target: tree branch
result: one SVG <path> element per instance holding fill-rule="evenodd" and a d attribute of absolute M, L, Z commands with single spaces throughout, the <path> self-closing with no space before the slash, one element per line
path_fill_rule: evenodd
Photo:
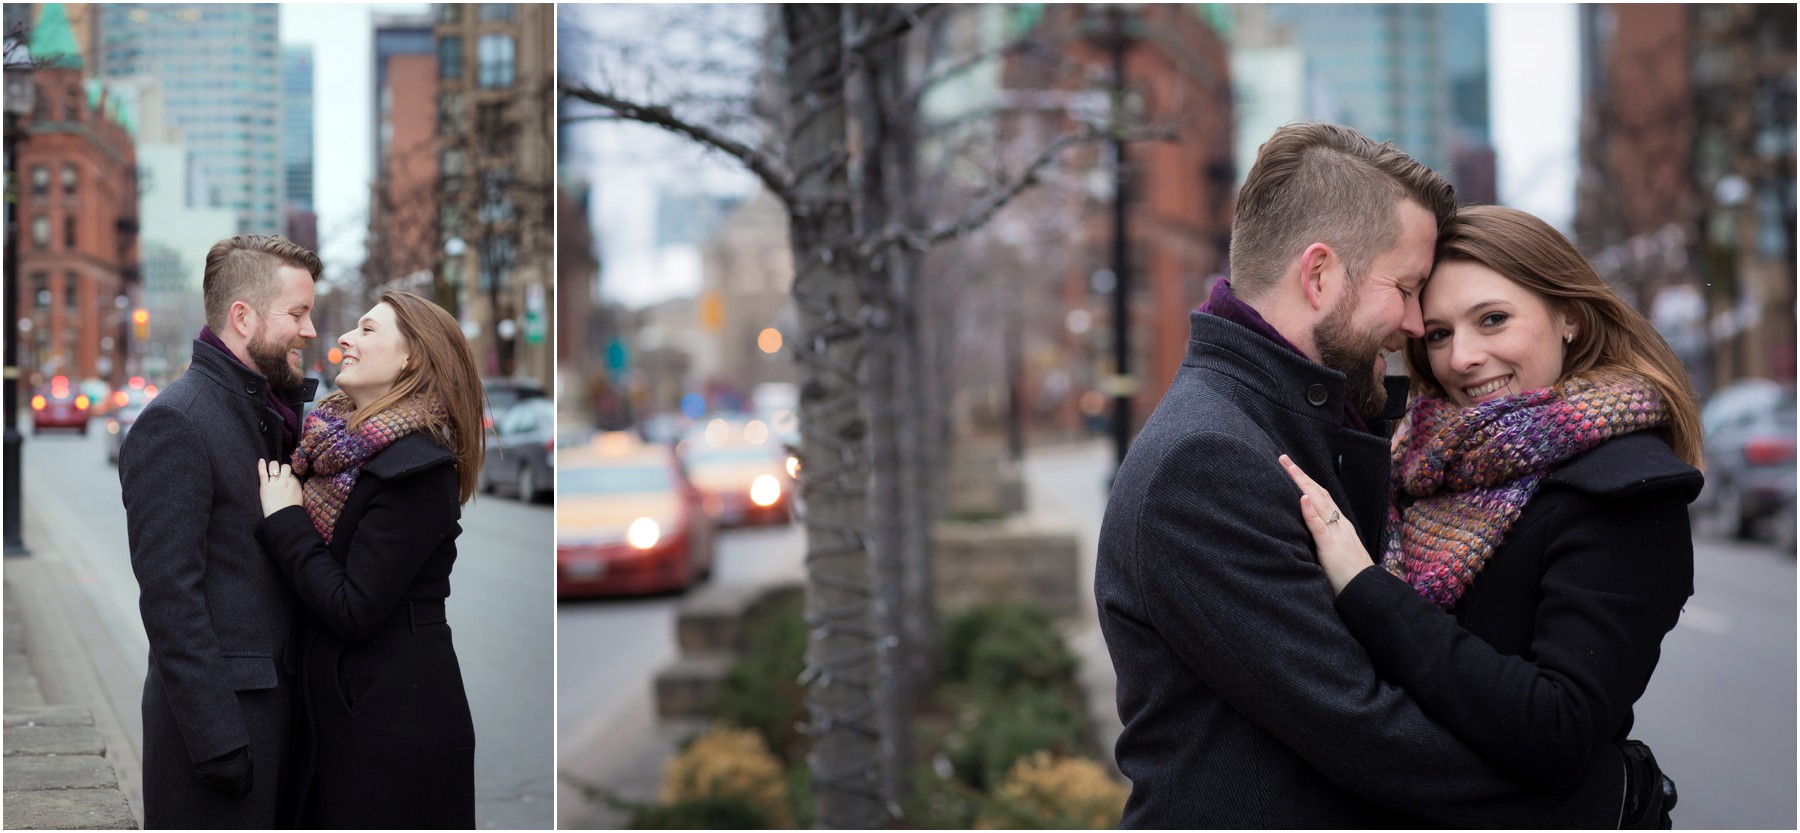
<path fill-rule="evenodd" d="M 940 8 L 944 4 L 932 3 L 924 3 L 909 7 L 901 6 L 896 7 L 894 12 L 876 28 L 867 32 L 859 32 L 844 45 L 847 52 L 862 54 L 893 38 L 901 36 L 913 29 L 924 17 Z"/>
<path fill-rule="evenodd" d="M 785 202 L 791 197 L 794 179 L 783 163 L 760 150 L 732 139 L 706 126 L 694 124 L 679 117 L 668 107 L 637 103 L 606 92 L 562 81 L 560 87 L 562 93 L 576 99 L 608 108 L 626 119 L 656 126 L 685 137 L 735 158 L 759 178 L 769 190 Z"/>
<path fill-rule="evenodd" d="M 1009 182 L 999 184 L 958 218 L 923 230 L 890 226 L 881 233 L 860 243 L 861 254 L 869 258 L 882 249 L 898 245 L 923 251 L 938 243 L 964 235 L 985 225 L 997 212 L 1034 183 L 1042 169 L 1053 163 L 1067 148 L 1113 138 L 1115 133 L 1099 127 L 1087 125 L 1080 130 L 1062 135 L 1044 148 Z M 1173 132 L 1166 129 L 1137 128 L 1115 134 L 1120 141 L 1171 140 L 1177 138 Z"/>

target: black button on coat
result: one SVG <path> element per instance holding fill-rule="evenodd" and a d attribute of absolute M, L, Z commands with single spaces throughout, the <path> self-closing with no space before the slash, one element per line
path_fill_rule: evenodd
<path fill-rule="evenodd" d="M 306 609 L 302 682 L 306 731 L 295 769 L 302 827 L 468 829 L 474 826 L 474 727 L 448 624 L 441 615 L 459 535 L 458 475 L 454 456 L 426 434 L 414 432 L 367 460 L 326 545 L 302 507 L 286 507 L 260 522 L 255 533 L 283 575 L 296 589 Z"/>
<path fill-rule="evenodd" d="M 1189 353 L 1167 393 L 1134 442 L 1115 480 L 1101 532 L 1095 586 L 1100 622 L 1118 678 L 1117 705 L 1124 725 L 1115 758 L 1133 786 L 1121 825 L 1146 828 L 1616 827 L 1624 792 L 1623 758 L 1616 749 L 1596 749 L 1592 768 L 1573 789 L 1551 790 L 1514 781 L 1424 713 L 1400 687 L 1383 681 L 1339 615 L 1299 512 L 1298 490 L 1276 460 L 1284 452 L 1334 496 L 1372 551 L 1387 500 L 1390 462 L 1385 438 L 1342 427 L 1345 378 L 1238 325 L 1194 312 Z M 1309 386 L 1324 385 L 1328 403 L 1309 403 Z"/>

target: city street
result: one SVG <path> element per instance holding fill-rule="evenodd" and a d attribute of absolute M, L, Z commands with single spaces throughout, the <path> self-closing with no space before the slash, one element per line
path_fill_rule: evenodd
<path fill-rule="evenodd" d="M 1664 639 L 1662 657 L 1646 695 L 1636 704 L 1633 737 L 1650 744 L 1664 770 L 1678 783 L 1679 803 L 1672 815 L 1677 829 L 1754 828 L 1792 829 L 1795 823 L 1796 564 L 1765 544 L 1705 539 L 1696 542 L 1696 588 L 1676 629 Z M 1098 440 L 1075 445 L 1028 450 L 1025 465 L 1031 515 L 1074 529 L 1082 536 L 1084 596 L 1089 620 L 1076 639 L 1078 646 L 1095 645 L 1101 662 L 1106 658 L 1092 607 L 1093 564 L 1113 456 L 1111 442 Z"/>
<path fill-rule="evenodd" d="M 642 772 L 641 750 L 658 749 L 656 706 L 653 699 L 655 674 L 676 659 L 675 626 L 682 595 L 667 594 L 643 598 L 567 599 L 558 604 L 559 767 L 565 772 L 592 783 L 651 782 L 660 777 L 660 761 L 653 772 Z M 714 583 L 768 583 L 803 580 L 804 527 L 796 522 L 785 526 L 720 530 Z M 595 810 L 575 790 L 559 787 L 559 824 L 591 824 Z"/>
<path fill-rule="evenodd" d="M 482 828 L 546 828 L 552 825 L 553 598 L 552 509 L 492 496 L 479 496 L 465 508 L 448 612 L 475 722 L 477 821 Z M 80 633 L 85 658 L 57 657 L 41 661 L 72 666 L 92 683 L 63 693 L 91 697 L 97 724 L 109 738 L 112 759 L 128 797 L 141 808 L 139 698 L 148 650 L 137 607 L 137 587 L 131 568 L 116 469 L 107 463 L 104 422 L 94 419 L 86 437 L 69 434 L 25 435 L 23 450 L 23 495 L 29 563 L 6 565 L 61 586 L 50 588 Z"/>

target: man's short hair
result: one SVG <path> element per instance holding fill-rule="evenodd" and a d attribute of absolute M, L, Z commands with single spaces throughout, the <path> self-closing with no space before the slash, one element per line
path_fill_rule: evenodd
<path fill-rule="evenodd" d="M 217 242 L 206 255 L 203 282 L 203 300 L 207 326 L 216 333 L 223 333 L 232 303 L 241 300 L 260 312 L 267 312 L 280 288 L 277 273 L 283 265 L 307 270 L 316 282 L 322 273 L 322 263 L 315 253 L 278 235 L 239 235 Z"/>
<path fill-rule="evenodd" d="M 1442 177 L 1388 142 L 1378 144 L 1355 129 L 1338 125 L 1304 122 L 1282 126 L 1261 148 L 1237 199 L 1229 256 L 1232 287 L 1241 297 L 1255 298 L 1275 285 L 1285 266 L 1314 242 L 1327 243 L 1344 258 L 1351 281 L 1360 281 L 1372 258 L 1396 244 L 1400 232 L 1397 205 L 1408 197 L 1435 214 L 1440 231 L 1455 213 L 1454 190 Z"/>

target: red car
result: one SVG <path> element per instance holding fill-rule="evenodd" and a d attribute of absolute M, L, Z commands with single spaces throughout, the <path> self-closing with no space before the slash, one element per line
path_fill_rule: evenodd
<path fill-rule="evenodd" d="M 713 519 L 703 510 L 700 492 L 686 479 L 669 447 L 645 443 L 629 433 L 611 432 L 584 446 L 559 449 L 557 457 L 557 592 L 559 597 L 644 594 L 686 588 L 710 575 L 716 558 Z"/>
<path fill-rule="evenodd" d="M 31 399 L 33 418 L 33 433 L 36 434 L 47 428 L 75 429 L 78 433 L 85 434 L 92 404 L 88 396 L 73 388 L 66 376 L 55 376 L 49 386 L 40 389 Z"/>

